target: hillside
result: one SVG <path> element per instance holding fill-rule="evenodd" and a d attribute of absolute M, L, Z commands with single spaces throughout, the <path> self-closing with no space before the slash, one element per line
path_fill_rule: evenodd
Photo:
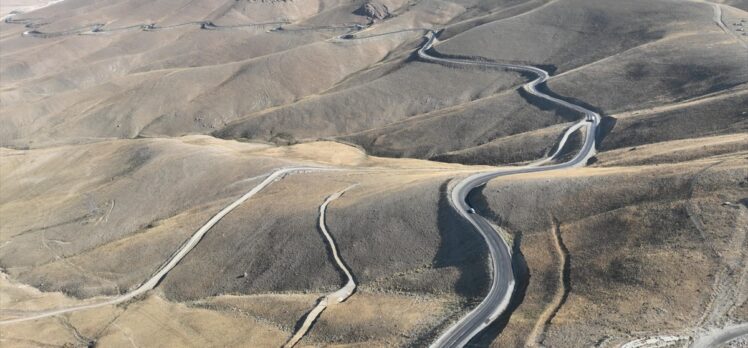
<path fill-rule="evenodd" d="M 283 346 L 318 308 L 323 309 L 296 346 L 417 347 L 472 333 L 468 346 L 629 347 L 652 338 L 653 345 L 743 344 L 720 336 L 740 331 L 748 320 L 746 282 L 748 207 L 748 69 L 748 6 L 744 1 L 614 0 L 204 0 L 67 0 L 54 2 L 15 0 L 0 4 L 0 227 L 0 343 L 3 347 L 54 346 Z M 339 264 L 348 268 L 356 288 L 341 302 L 332 301 L 349 279 Z"/>

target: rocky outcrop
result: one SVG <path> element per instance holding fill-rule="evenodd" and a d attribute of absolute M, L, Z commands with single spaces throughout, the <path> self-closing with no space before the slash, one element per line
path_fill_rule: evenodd
<path fill-rule="evenodd" d="M 390 17 L 390 13 L 387 5 L 381 3 L 376 1 L 366 1 L 361 7 L 354 12 L 355 14 L 364 16 L 368 17 L 372 19 L 381 20 Z"/>

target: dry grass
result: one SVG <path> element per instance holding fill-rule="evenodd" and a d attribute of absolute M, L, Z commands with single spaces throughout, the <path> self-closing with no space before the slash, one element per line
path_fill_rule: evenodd
<path fill-rule="evenodd" d="M 635 332 L 654 332 L 672 330 L 688 330 L 699 325 L 702 316 L 711 312 L 717 323 L 727 320 L 746 320 L 740 316 L 746 294 L 738 275 L 726 277 L 719 287 L 712 288 L 716 276 L 723 268 L 732 269 L 745 262 L 743 234 L 747 208 L 739 202 L 748 192 L 748 172 L 743 153 L 732 153 L 688 162 L 632 167 L 613 167 L 564 171 L 551 175 L 538 174 L 497 180 L 483 190 L 485 209 L 493 212 L 495 221 L 522 237 L 522 253 L 530 269 L 530 283 L 523 302 L 495 344 L 519 346 L 539 318 L 544 307 L 552 303 L 552 295 L 558 286 L 558 260 L 546 231 L 551 227 L 547 218 L 535 213 L 539 210 L 549 212 L 559 219 L 561 234 L 570 254 L 570 294 L 548 327 L 544 342 L 546 346 L 592 345 L 607 337 L 624 339 Z M 660 152 L 642 152 L 641 160 L 654 160 Z M 711 305 L 716 295 L 718 305 Z M 728 206 L 722 202 L 736 202 Z"/>
<path fill-rule="evenodd" d="M 0 23 L 0 185 L 0 305 L 4 319 L 26 311 L 82 303 L 125 292 L 146 279 L 180 244 L 211 216 L 276 168 L 304 165 L 344 168 L 335 172 L 294 174 L 277 181 L 224 218 L 150 294 L 125 304 L 5 327 L 0 334 L 2 346 L 86 345 L 92 340 L 103 346 L 280 346 L 321 293 L 340 287 L 341 277 L 331 264 L 316 224 L 319 204 L 330 194 L 357 182 L 357 186 L 329 206 L 328 225 L 361 289 L 346 302 L 325 312 L 302 343 L 312 345 L 367 346 L 422 346 L 484 295 L 490 278 L 484 240 L 452 210 L 445 198 L 449 180 L 487 167 L 465 165 L 525 162 L 545 155 L 575 115 L 524 96 L 516 90 L 527 78 L 507 72 L 447 68 L 411 58 L 422 39 L 416 31 L 345 43 L 328 40 L 344 31 L 313 30 L 266 32 L 264 28 L 202 30 L 196 25 L 151 32 L 136 30 L 98 35 L 71 35 L 45 39 L 22 37 L 23 25 Z M 435 50 L 443 53 L 538 65 L 553 71 L 548 87 L 564 97 L 575 98 L 617 118 L 616 125 L 599 146 L 596 165 L 584 168 L 503 178 L 487 184 L 472 202 L 518 240 L 531 276 L 522 302 L 497 340 L 495 327 L 482 341 L 504 346 L 521 346 L 549 310 L 562 303 L 539 340 L 547 346 L 589 346 L 609 337 L 618 342 L 641 330 L 677 330 L 748 320 L 744 279 L 747 224 L 746 50 L 713 22 L 710 4 L 672 0 L 418 1 L 385 0 L 392 17 L 366 30 L 371 34 L 417 27 L 446 28 Z M 101 21 L 107 29 L 154 22 L 159 26 L 205 20 L 226 25 L 289 19 L 293 28 L 368 22 L 354 12 L 362 3 L 337 0 L 261 1 L 79 1 L 65 1 L 18 18 L 32 18 L 47 33 Z M 569 254 L 570 292 L 565 301 L 558 301 L 560 262 L 547 216 L 554 216 Z M 723 5 L 728 20 L 745 13 Z M 0 13 L 17 3 L 3 2 Z"/>

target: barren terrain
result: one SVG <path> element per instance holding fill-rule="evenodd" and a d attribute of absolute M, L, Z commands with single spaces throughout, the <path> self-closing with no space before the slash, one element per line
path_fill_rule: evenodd
<path fill-rule="evenodd" d="M 431 345 L 485 298 L 498 274 L 486 238 L 449 199 L 453 188 L 470 175 L 530 165 L 567 163 L 593 139 L 591 158 L 576 167 L 501 176 L 471 191 L 466 204 L 496 229 L 509 250 L 515 284 L 507 310 L 469 342 L 471 346 L 597 347 L 718 344 L 742 346 L 741 329 L 748 320 L 748 237 L 748 21 L 746 1 L 615 0 L 306 0 L 266 1 L 66 0 L 57 2 L 3 1 L 0 11 L 0 167 L 0 343 L 3 347 L 56 346 L 237 346 L 278 347 L 286 344 L 320 300 L 348 282 L 331 252 L 329 237 L 319 227 L 320 207 L 333 193 L 346 192 L 326 205 L 326 230 L 358 287 L 343 303 L 326 307 L 295 346 L 418 347 Z M 558 148 L 565 132 L 586 116 L 530 92 L 523 85 L 536 76 L 496 67 L 498 63 L 537 67 L 551 75 L 537 90 L 601 114 L 600 125 L 580 127 Z M 472 65 L 443 64 L 416 54 L 430 36 L 435 34 L 431 56 L 476 62 Z"/>

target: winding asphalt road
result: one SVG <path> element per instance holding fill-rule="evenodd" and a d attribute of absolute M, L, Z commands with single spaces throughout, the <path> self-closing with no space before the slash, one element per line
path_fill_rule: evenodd
<path fill-rule="evenodd" d="M 555 152 L 548 158 L 524 167 L 483 172 L 469 176 L 456 184 L 449 194 L 450 205 L 484 237 L 489 249 L 493 274 L 490 290 L 481 303 L 449 328 L 433 343 L 432 347 L 462 347 L 499 317 L 508 308 L 515 286 L 515 281 L 512 266 L 511 247 L 485 218 L 474 213 L 467 200 L 469 193 L 496 177 L 564 169 L 585 165 L 588 159 L 595 154 L 595 136 L 601 117 L 596 112 L 538 91 L 536 87 L 549 79 L 549 73 L 537 67 L 513 64 L 507 64 L 466 59 L 436 57 L 427 53 L 437 41 L 436 32 L 430 29 L 413 28 L 365 36 L 355 37 L 351 34 L 340 35 L 332 40 L 368 39 L 410 31 L 427 31 L 425 44 L 416 52 L 422 60 L 453 66 L 467 66 L 497 69 L 534 74 L 538 77 L 522 86 L 528 93 L 580 113 L 585 117 L 566 131 Z M 233 209 L 276 180 L 292 172 L 324 169 L 309 167 L 279 169 L 250 191 L 217 214 L 188 240 L 157 273 L 136 289 L 126 294 L 98 303 L 39 312 L 31 316 L 0 321 L 0 325 L 37 319 L 65 313 L 121 303 L 140 295 L 151 289 L 193 249 L 208 230 Z M 24 36 L 47 37 L 77 34 L 101 34 L 111 32 L 135 30 L 154 31 L 174 28 L 189 25 L 200 25 L 202 29 L 219 30 L 258 26 L 286 24 L 279 22 L 220 26 L 211 22 L 199 21 L 160 27 L 153 24 L 135 25 L 126 27 L 106 29 L 102 23 L 60 32 L 45 33 L 34 30 L 24 32 Z M 334 242 L 324 228 L 324 209 L 329 202 L 339 196 L 342 192 L 328 198 L 321 208 L 320 224 L 330 244 L 337 263 L 346 273 L 349 281 L 343 288 L 325 297 L 317 307 L 310 313 L 310 317 L 316 317 L 325 307 L 330 300 L 340 302 L 349 297 L 355 287 L 352 277 L 338 257 Z M 564 163 L 540 166 L 558 157 L 570 135 L 583 127 L 586 132 L 582 149 L 570 160 Z M 748 333 L 748 326 L 741 324 L 711 334 L 697 341 L 694 346 L 699 347 L 727 341 Z M 330 29 L 362 29 L 356 25 L 341 27 L 305 28 L 274 30 L 279 32 L 288 31 Z M 720 5 L 714 4 L 714 21 L 726 32 L 731 33 L 722 22 Z M 31 28 L 37 27 L 29 19 L 17 20 L 9 16 L 4 19 L 8 23 L 25 24 Z M 681 339 L 680 337 L 663 336 L 656 339 L 662 341 Z M 292 339 L 291 346 L 299 339 Z"/>
<path fill-rule="evenodd" d="M 499 317 L 509 305 L 515 286 L 515 281 L 512 266 L 512 256 L 510 246 L 484 217 L 470 212 L 474 211 L 467 201 L 468 194 L 474 189 L 485 184 L 490 180 L 502 176 L 557 170 L 585 165 L 588 159 L 595 154 L 595 133 L 601 119 L 599 114 L 583 107 L 545 94 L 537 90 L 537 86 L 547 80 L 549 76 L 547 72 L 537 67 L 462 59 L 445 58 L 432 56 L 428 52 L 436 41 L 436 31 L 430 31 L 427 35 L 427 40 L 418 51 L 418 56 L 424 60 L 442 64 L 491 68 L 520 72 L 531 72 L 539 77 L 522 86 L 528 93 L 576 111 L 584 115 L 584 119 L 567 131 L 552 158 L 558 155 L 571 132 L 586 124 L 586 134 L 583 147 L 572 159 L 564 163 L 545 166 L 532 165 L 510 169 L 505 169 L 475 174 L 464 179 L 455 185 L 450 192 L 449 201 L 453 208 L 464 218 L 484 237 L 489 249 L 493 274 L 491 285 L 487 295 L 480 304 L 450 327 L 433 343 L 430 347 L 463 347 L 474 337 Z"/>
<path fill-rule="evenodd" d="M 600 121 L 599 114 L 585 108 L 545 94 L 537 90 L 537 86 L 547 81 L 549 74 L 544 70 L 531 66 L 497 63 L 465 59 L 445 58 L 432 56 L 428 52 L 436 42 L 436 32 L 427 29 L 426 42 L 416 53 L 423 60 L 441 64 L 499 69 L 510 71 L 533 73 L 539 77 L 522 86 L 528 93 L 583 114 L 585 118 L 567 130 L 551 160 L 559 154 L 570 134 L 586 125 L 586 134 L 583 147 L 572 159 L 565 163 L 542 166 L 548 159 L 523 167 L 478 173 L 468 177 L 456 184 L 449 195 L 449 201 L 458 214 L 470 222 L 477 231 L 484 237 L 489 249 L 493 274 L 491 286 L 487 295 L 481 303 L 447 330 L 433 343 L 431 347 L 463 347 L 477 334 L 493 322 L 508 307 L 515 285 L 515 281 L 512 268 L 512 258 L 510 246 L 485 218 L 475 214 L 467 201 L 468 194 L 474 189 L 497 177 L 520 174 L 556 170 L 585 165 L 587 161 L 595 152 L 595 133 Z M 274 181 L 293 172 L 325 169 L 310 167 L 298 167 L 278 170 L 270 175 L 260 184 L 217 214 L 188 240 L 155 275 L 136 289 L 126 294 L 105 301 L 92 304 L 45 311 L 31 316 L 0 321 L 0 325 L 42 318 L 70 312 L 120 303 L 138 296 L 155 287 L 158 283 L 200 240 L 209 229 L 229 212 Z M 356 285 L 347 271 L 348 284 L 336 292 L 327 296 L 322 302 L 332 299 L 341 301 L 348 297 Z M 214 24 L 202 22 L 201 26 L 215 28 Z M 158 30 L 152 26 L 142 26 L 142 30 Z M 94 32 L 103 32 L 102 26 L 96 26 Z M 128 30 L 139 28 L 138 25 L 121 29 Z M 393 33 L 374 34 L 373 36 L 388 35 Z M 406 29 L 399 32 L 424 29 Z M 344 36 L 336 39 L 349 39 Z"/>

